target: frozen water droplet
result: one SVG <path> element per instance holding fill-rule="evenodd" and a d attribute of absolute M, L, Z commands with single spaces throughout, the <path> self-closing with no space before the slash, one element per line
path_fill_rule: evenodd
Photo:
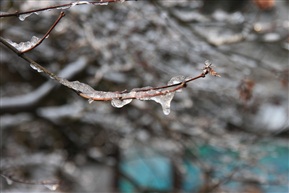
<path fill-rule="evenodd" d="M 19 44 L 12 41 L 8 39 L 7 38 L 7 42 L 17 49 L 17 50 L 22 51 L 29 49 L 37 44 L 39 40 L 39 38 L 35 36 L 33 36 L 30 41 L 24 42 L 20 42 Z"/>
<path fill-rule="evenodd" d="M 161 104 L 162 108 L 164 114 L 167 115 L 170 113 L 170 105 L 172 100 L 174 96 L 174 93 L 169 93 L 165 95 L 156 96 L 151 98 L 151 100 L 153 100 L 158 103 Z"/>
<path fill-rule="evenodd" d="M 39 37 L 33 36 L 30 41 L 31 44 L 34 44 L 39 43 L 37 42 L 41 39 L 37 38 Z"/>
<path fill-rule="evenodd" d="M 182 82 L 186 79 L 185 78 L 184 76 L 174 76 L 176 77 L 172 77 L 170 81 L 169 80 L 168 85 L 177 84 Z"/>
<path fill-rule="evenodd" d="M 81 4 L 91 4 L 87 1 L 78 1 L 79 6 Z"/>
<path fill-rule="evenodd" d="M 45 185 L 42 185 L 50 190 L 55 191 L 59 186 L 59 184 L 43 184 Z"/>
<path fill-rule="evenodd" d="M 9 178 L 5 176 L 2 176 L 5 178 L 8 185 L 12 185 L 13 183 L 13 181 Z"/>
<path fill-rule="evenodd" d="M 184 81 L 185 81 L 185 77 L 183 76 L 174 76 L 176 77 L 172 77 L 170 81 L 169 80 L 168 85 L 171 85 L 180 83 Z M 180 89 L 175 92 L 180 92 L 183 90 Z"/>
<path fill-rule="evenodd" d="M 23 14 L 19 15 L 19 20 L 22 21 L 23 21 L 33 13 L 29 13 L 27 14 Z"/>
<path fill-rule="evenodd" d="M 111 103 L 113 107 L 120 108 L 128 104 L 132 101 L 132 99 L 128 99 L 122 100 L 118 99 L 114 99 L 110 101 L 112 102 Z"/>
<path fill-rule="evenodd" d="M 62 10 L 67 9 L 68 9 L 72 6 L 70 5 L 67 6 L 57 7 L 57 9 L 64 9 Z"/>
<path fill-rule="evenodd" d="M 41 72 L 43 72 L 43 70 L 39 69 L 39 68 L 32 64 L 30 64 L 31 68 L 35 70 L 40 73 Z"/>
<path fill-rule="evenodd" d="M 94 100 L 93 99 L 89 99 L 88 101 L 90 105 L 93 101 L 94 103 Z"/>

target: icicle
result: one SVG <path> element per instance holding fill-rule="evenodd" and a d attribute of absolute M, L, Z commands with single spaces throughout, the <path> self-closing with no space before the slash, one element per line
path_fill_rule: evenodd
<path fill-rule="evenodd" d="M 158 103 L 161 104 L 162 108 L 164 114 L 167 115 L 170 113 L 170 105 L 172 100 L 174 96 L 174 93 L 169 93 L 165 95 L 162 95 L 153 97 L 152 96 L 150 100 L 153 100 Z"/>
<path fill-rule="evenodd" d="M 40 73 L 41 72 L 43 72 L 43 70 L 39 69 L 39 68 L 32 64 L 30 64 L 30 67 Z"/>
<path fill-rule="evenodd" d="M 175 92 L 171 92 L 165 95 L 162 95 L 149 98 L 151 99 L 149 100 L 153 100 L 158 103 L 161 104 L 162 108 L 164 114 L 167 115 L 170 113 L 170 108 L 171 102 L 174 96 Z M 171 78 L 172 79 L 168 82 L 168 86 L 169 85 L 177 84 L 184 81 L 185 79 L 185 77 L 183 76 L 178 76 Z M 179 92 L 181 91 L 179 90 L 178 90 Z"/>
<path fill-rule="evenodd" d="M 33 14 L 31 13 L 27 13 L 29 14 L 22 14 L 18 16 L 20 17 L 18 17 L 20 21 L 24 21 L 25 19 L 31 15 Z"/>
<path fill-rule="evenodd" d="M 88 99 L 88 103 L 90 104 L 95 101 L 92 99 Z"/>
<path fill-rule="evenodd" d="M 59 184 L 44 184 L 42 185 L 50 190 L 55 191 L 59 186 Z"/>
<path fill-rule="evenodd" d="M 112 102 L 111 103 L 113 107 L 120 108 L 128 104 L 132 101 L 132 99 L 128 99 L 122 100 L 118 99 L 114 99 L 110 101 Z"/>

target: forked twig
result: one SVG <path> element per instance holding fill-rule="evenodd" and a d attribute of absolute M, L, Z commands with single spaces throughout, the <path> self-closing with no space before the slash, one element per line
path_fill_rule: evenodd
<path fill-rule="evenodd" d="M 18 17 L 22 15 L 35 13 L 50 10 L 64 8 L 69 8 L 73 6 L 80 5 L 88 4 L 93 5 L 100 5 L 105 4 L 118 2 L 133 1 L 138 1 L 136 0 L 99 0 L 95 1 L 90 1 L 92 2 L 86 1 L 77 1 L 69 3 L 52 6 L 50 6 L 43 8 L 35 9 L 27 11 L 17 11 L 13 13 L 0 13 L 0 18 L 3 17 L 10 17 L 14 16 Z"/>
<path fill-rule="evenodd" d="M 101 91 L 95 90 L 90 86 L 84 83 L 77 81 L 68 81 L 68 80 L 58 76 L 48 70 L 20 51 L 10 44 L 7 40 L 0 36 L 0 42 L 1 42 L 20 57 L 30 63 L 31 67 L 36 70 L 40 73 L 43 73 L 55 80 L 61 84 L 73 90 L 80 96 L 84 98 L 89 100 L 90 103 L 94 101 L 112 101 L 112 105 L 119 108 L 129 103 L 134 99 L 145 100 L 153 100 L 161 104 L 166 115 L 169 113 L 170 102 L 173 97 L 175 92 L 185 87 L 190 82 L 202 78 L 206 77 L 207 74 L 220 77 L 218 73 L 214 71 L 212 64 L 208 61 L 206 61 L 202 73 L 192 78 L 183 78 L 172 81 L 175 77 L 172 78 L 170 82 L 166 85 L 159 87 L 150 87 L 136 88 L 129 91 L 117 91 L 113 92 L 107 91 Z"/>
<path fill-rule="evenodd" d="M 22 51 L 22 53 L 24 53 L 28 52 L 32 50 L 42 43 L 49 35 L 51 32 L 59 22 L 65 15 L 66 14 L 62 11 L 57 19 L 45 34 L 36 44 L 31 47 L 27 49 Z"/>
<path fill-rule="evenodd" d="M 28 62 L 32 68 L 40 73 L 44 73 L 61 84 L 75 91 L 79 95 L 84 98 L 89 100 L 90 104 L 93 101 L 111 101 L 113 106 L 119 108 L 129 103 L 134 99 L 145 100 L 153 100 L 161 104 L 163 108 L 164 113 L 167 114 L 169 113 L 170 103 L 176 91 L 180 90 L 186 86 L 190 82 L 200 78 L 204 78 L 208 74 L 215 76 L 221 76 L 215 72 L 212 65 L 206 60 L 205 65 L 201 74 L 193 78 L 175 77 L 172 78 L 167 85 L 158 87 L 151 87 L 135 88 L 128 92 L 127 90 L 123 91 L 109 92 L 111 91 L 99 91 L 95 90 L 87 84 L 82 83 L 78 81 L 69 81 L 56 75 L 45 68 L 39 64 L 29 57 L 24 54 L 29 51 L 30 51 L 40 45 L 43 41 L 50 33 L 64 16 L 65 16 L 64 12 L 61 12 L 58 18 L 42 38 L 30 47 L 23 50 L 19 48 L 17 44 L 1 37 L 0 38 L 0 42 L 1 42 L 20 57 Z M 24 14 L 29 14 L 41 11 L 53 9 L 58 8 L 69 8 L 76 5 L 90 4 L 91 5 L 107 3 L 113 2 L 117 2 L 130 1 L 128 0 L 101 0 L 92 2 L 84 1 L 79 1 L 71 3 L 48 7 L 40 9 L 23 12 L 17 12 L 13 14 L 1 14 L 0 17 L 17 16 Z"/>

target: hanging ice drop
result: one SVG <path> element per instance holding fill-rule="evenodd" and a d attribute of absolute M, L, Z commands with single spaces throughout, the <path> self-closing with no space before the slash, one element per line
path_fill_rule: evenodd
<path fill-rule="evenodd" d="M 59 184 L 43 184 L 45 185 L 42 185 L 50 190 L 55 191 L 59 186 Z"/>
<path fill-rule="evenodd" d="M 114 99 L 110 101 L 112 102 L 111 103 L 113 107 L 120 108 L 128 104 L 132 101 L 132 99 L 128 99 L 122 100 L 118 99 Z"/>

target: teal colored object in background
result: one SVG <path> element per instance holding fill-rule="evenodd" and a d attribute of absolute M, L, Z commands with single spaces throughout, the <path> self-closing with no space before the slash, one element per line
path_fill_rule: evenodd
<path fill-rule="evenodd" d="M 235 152 L 224 149 L 206 145 L 198 147 L 196 154 L 199 160 L 215 169 L 214 170 L 214 177 L 218 179 L 222 179 L 232 172 L 235 167 L 239 167 L 235 175 L 238 177 L 242 177 L 246 178 L 246 176 L 242 176 L 244 171 L 249 172 L 253 175 L 267 182 L 259 185 L 264 193 L 288 193 L 289 191 L 288 185 L 289 179 L 289 147 L 285 144 L 274 144 L 267 141 L 265 142 L 261 142 L 252 146 L 252 152 L 257 152 L 248 156 L 256 158 L 256 163 L 250 165 L 240 158 L 239 152 Z M 173 190 L 173 177 L 172 164 L 170 158 L 158 154 L 152 149 L 148 150 L 146 147 L 146 150 L 139 149 L 123 159 L 121 166 L 121 170 L 132 179 L 141 187 L 153 190 L 165 191 L 169 192 Z M 202 170 L 191 159 L 187 159 L 185 155 L 182 164 L 184 172 L 182 178 L 182 192 L 198 192 L 204 182 Z M 236 190 L 240 190 L 246 183 L 235 180 L 230 180 L 221 186 L 233 191 Z M 124 179 L 121 179 L 120 184 L 120 191 L 127 193 L 132 193 L 137 192 L 133 185 L 128 181 Z M 233 161 L 225 162 L 221 161 L 225 158 Z M 148 151 L 150 155 L 146 155 Z"/>
<path fill-rule="evenodd" d="M 121 169 L 123 171 L 131 178 L 141 187 L 148 187 L 152 189 L 161 190 L 172 190 L 172 173 L 170 165 L 170 160 L 165 157 L 143 157 L 139 155 L 133 160 L 129 160 L 122 164 Z M 136 192 L 135 188 L 126 180 L 123 179 L 121 182 L 120 187 L 122 191 L 127 193 L 130 192 Z"/>

